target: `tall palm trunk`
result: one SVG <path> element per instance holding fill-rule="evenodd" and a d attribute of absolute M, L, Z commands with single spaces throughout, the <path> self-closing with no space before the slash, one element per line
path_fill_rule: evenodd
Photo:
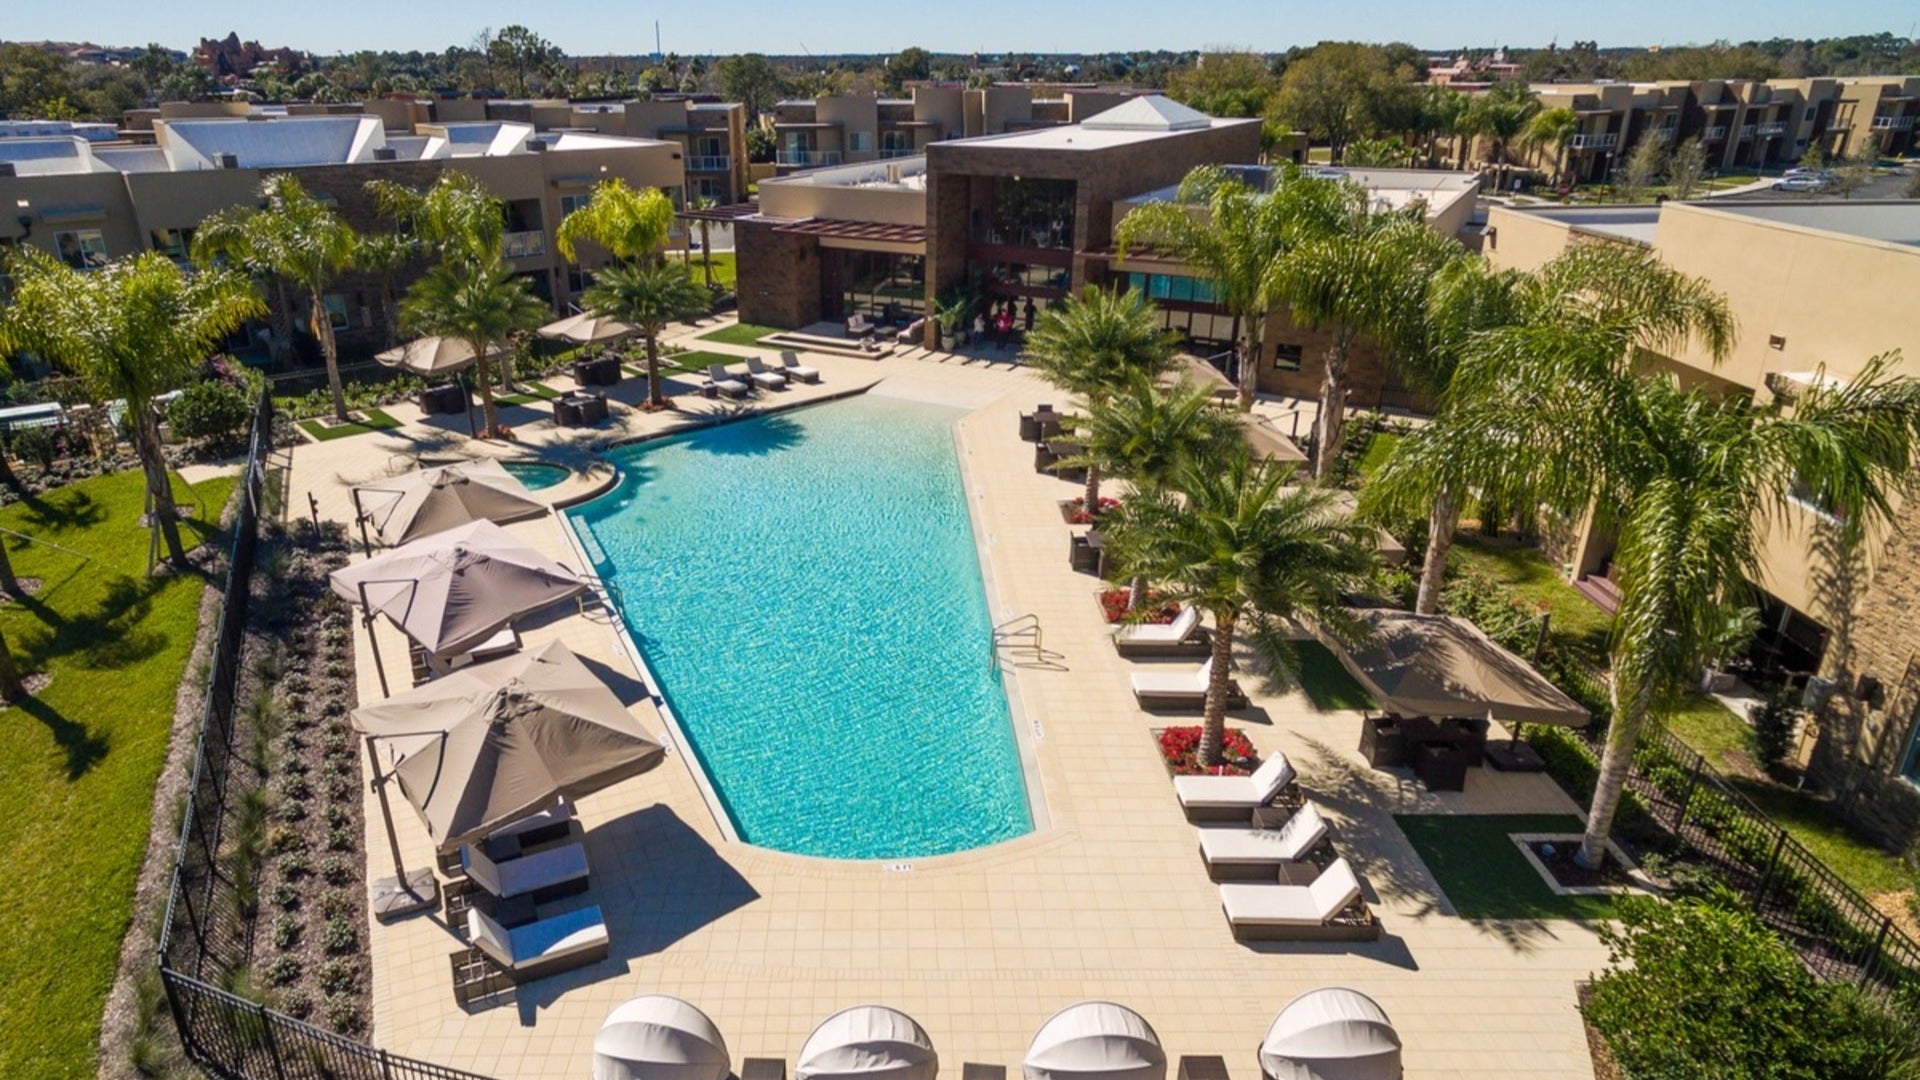
<path fill-rule="evenodd" d="M 476 356 L 477 380 L 482 400 L 484 427 L 484 438 L 495 438 L 498 426 L 497 412 L 492 390 L 492 374 L 490 361 L 486 359 L 482 343 L 474 343 Z"/>
<path fill-rule="evenodd" d="M 330 314 L 325 307 L 323 294 L 318 287 L 310 289 L 310 326 L 320 346 L 327 373 L 336 422 L 347 423 L 348 417 L 344 389 L 338 363 L 337 344 L 331 322 Z"/>
<path fill-rule="evenodd" d="M 1086 478 L 1083 496 L 1083 510 L 1090 517 L 1097 514 L 1099 509 L 1100 475 L 1097 465 L 1089 463 L 1086 468 Z"/>
<path fill-rule="evenodd" d="M 1595 869 L 1604 863 L 1606 844 L 1633 762 L 1633 749 L 1651 702 L 1651 693 L 1643 681 L 1643 688 L 1636 690 L 1630 699 L 1622 700 L 1622 687 L 1617 681 L 1614 688 L 1615 713 L 1611 721 L 1581 847 L 1576 856 L 1577 865 Z"/>
<path fill-rule="evenodd" d="M 12 596 L 21 596 L 21 589 L 14 569 L 11 563 L 9 554 L 6 549 L 6 539 L 5 535 L 0 535 L 0 592 Z"/>
<path fill-rule="evenodd" d="M 24 685 L 14 658 L 3 633 L 0 633 L 0 697 L 9 700 L 18 700 L 24 694 Z"/>
<path fill-rule="evenodd" d="M 1450 550 L 1459 513 L 1456 497 L 1451 485 L 1443 485 L 1437 495 L 1430 515 L 1428 543 L 1414 609 L 1417 614 L 1432 614 L 1436 612 Z"/>
<path fill-rule="evenodd" d="M 169 561 L 180 567 L 186 566 L 186 557 L 179 531 L 177 510 L 173 496 L 157 421 L 149 403 L 129 404 L 136 417 L 133 430 L 136 451 L 142 462 L 154 515 L 167 549 Z"/>
<path fill-rule="evenodd" d="M 1145 574 L 1136 574 L 1131 579 L 1128 587 L 1127 610 L 1131 612 L 1137 610 L 1145 603 L 1149 584 Z"/>
<path fill-rule="evenodd" d="M 1334 342 L 1328 349 L 1322 383 L 1319 418 L 1319 437 L 1314 476 L 1322 480 L 1331 473 L 1339 453 L 1345 420 L 1345 399 L 1349 357 L 1348 331 L 1342 328 L 1336 330 Z"/>
<path fill-rule="evenodd" d="M 1215 611 L 1216 626 L 1211 641 L 1211 665 L 1209 682 L 1204 701 L 1203 723 L 1198 755 L 1202 765 L 1218 765 L 1223 761 L 1224 725 L 1231 684 L 1231 666 L 1234 630 L 1239 612 L 1232 610 Z"/>
<path fill-rule="evenodd" d="M 659 370 L 657 331 L 649 327 L 645 335 L 646 351 L 646 369 L 649 406 L 655 409 L 665 408 L 667 403 L 663 393 L 663 385 Z"/>
<path fill-rule="evenodd" d="M 713 284 L 712 257 L 710 237 L 710 224 L 703 220 L 700 224 L 702 249 L 703 253 L 703 273 L 704 283 L 710 290 Z"/>
<path fill-rule="evenodd" d="M 1250 412 L 1257 394 L 1257 379 L 1261 340 L 1260 324 L 1265 318 L 1264 314 L 1245 316 L 1247 326 L 1237 383 L 1237 405 L 1241 412 Z"/>
<path fill-rule="evenodd" d="M 278 302 L 270 307 L 270 323 L 269 352 L 276 361 L 284 363 L 290 360 L 293 334 L 292 327 L 291 302 L 284 279 L 274 275 L 272 280 Z"/>

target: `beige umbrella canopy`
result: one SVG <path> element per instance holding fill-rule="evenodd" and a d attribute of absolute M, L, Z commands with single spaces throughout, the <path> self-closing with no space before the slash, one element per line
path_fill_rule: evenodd
<path fill-rule="evenodd" d="M 1372 636 L 1353 649 L 1329 642 L 1345 667 L 1367 688 L 1383 711 L 1407 717 L 1491 717 L 1506 721 L 1581 727 L 1589 721 L 1589 713 L 1516 656 L 1493 641 L 1470 622 L 1452 616 L 1416 614 L 1399 610 L 1373 609 L 1353 613 Z"/>
<path fill-rule="evenodd" d="M 398 755 L 392 774 L 442 850 L 471 841 L 550 805 L 558 798 L 577 799 L 654 768 L 665 752 L 606 686 L 558 641 L 535 650 L 469 667 L 352 712 L 355 729 L 372 738 L 393 740 L 387 746 Z"/>
<path fill-rule="evenodd" d="M 519 617 L 583 593 L 588 587 L 575 573 L 512 536 L 492 521 L 479 520 L 416 540 L 330 574 L 332 589 L 345 600 L 383 615 L 435 657 L 453 657 L 484 641 Z"/>
<path fill-rule="evenodd" d="M 543 338 L 586 344 L 618 340 L 636 332 L 635 326 L 589 312 L 567 317 L 541 327 L 536 332 Z"/>
<path fill-rule="evenodd" d="M 1266 420 L 1256 414 L 1250 412 L 1241 415 L 1244 441 L 1256 459 L 1301 464 L 1306 462 L 1307 457 L 1288 436 L 1280 432 Z"/>
<path fill-rule="evenodd" d="M 1238 388 L 1233 381 L 1206 359 L 1189 353 L 1178 353 L 1170 373 L 1172 378 L 1211 390 L 1218 396 L 1238 393 Z"/>
<path fill-rule="evenodd" d="M 390 367 L 399 367 L 424 376 L 435 376 L 449 374 L 463 369 L 473 363 L 475 354 L 467 343 L 450 338 L 431 336 L 417 339 L 400 346 L 376 354 L 375 360 Z"/>
<path fill-rule="evenodd" d="M 398 545 L 480 519 L 501 523 L 542 515 L 548 508 L 532 496 L 531 492 L 496 460 L 483 458 L 434 468 L 416 470 L 391 478 L 359 485 L 352 490 L 356 507 L 387 545 Z"/>

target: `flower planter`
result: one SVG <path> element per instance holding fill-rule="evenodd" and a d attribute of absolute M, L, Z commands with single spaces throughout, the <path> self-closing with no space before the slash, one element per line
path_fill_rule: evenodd
<path fill-rule="evenodd" d="M 1191 775 L 1213 775 L 1234 776 L 1251 775 L 1261 764 L 1245 732 L 1237 728 L 1225 728 L 1223 741 L 1224 765 L 1209 768 L 1200 766 L 1194 758 L 1199 746 L 1202 728 L 1196 726 L 1177 726 L 1151 730 L 1156 747 L 1170 776 Z"/>
<path fill-rule="evenodd" d="M 1112 625 L 1127 621 L 1129 588 L 1108 588 L 1096 594 L 1096 600 L 1100 607 L 1105 622 Z M 1147 624 L 1169 624 L 1177 618 L 1181 610 L 1177 603 L 1161 602 L 1150 589 L 1145 602 L 1150 605 L 1160 603 L 1159 609 L 1145 617 L 1134 621 Z"/>
<path fill-rule="evenodd" d="M 1064 522 L 1071 525 L 1085 525 L 1096 524 L 1099 518 L 1118 508 L 1120 504 L 1118 499 L 1103 496 L 1098 499 L 1099 510 L 1093 515 L 1085 514 L 1083 497 L 1061 501 L 1057 504 Z"/>

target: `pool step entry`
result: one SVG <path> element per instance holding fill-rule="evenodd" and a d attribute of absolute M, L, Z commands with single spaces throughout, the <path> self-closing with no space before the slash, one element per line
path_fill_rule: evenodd
<path fill-rule="evenodd" d="M 1065 670 L 1065 666 L 1059 662 L 1064 658 L 1064 654 L 1044 648 L 1042 627 L 1036 614 L 1028 613 L 1006 621 L 993 627 L 988 663 L 997 674 L 1005 663 L 1022 668 L 1042 668 L 1052 670 Z"/>

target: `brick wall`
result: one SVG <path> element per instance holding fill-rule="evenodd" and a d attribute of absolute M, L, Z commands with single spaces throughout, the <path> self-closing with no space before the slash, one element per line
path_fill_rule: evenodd
<path fill-rule="evenodd" d="M 817 322 L 821 319 L 820 292 L 821 257 L 816 238 L 776 232 L 771 224 L 744 219 L 734 223 L 737 265 L 739 317 L 742 322 L 795 329 Z"/>

